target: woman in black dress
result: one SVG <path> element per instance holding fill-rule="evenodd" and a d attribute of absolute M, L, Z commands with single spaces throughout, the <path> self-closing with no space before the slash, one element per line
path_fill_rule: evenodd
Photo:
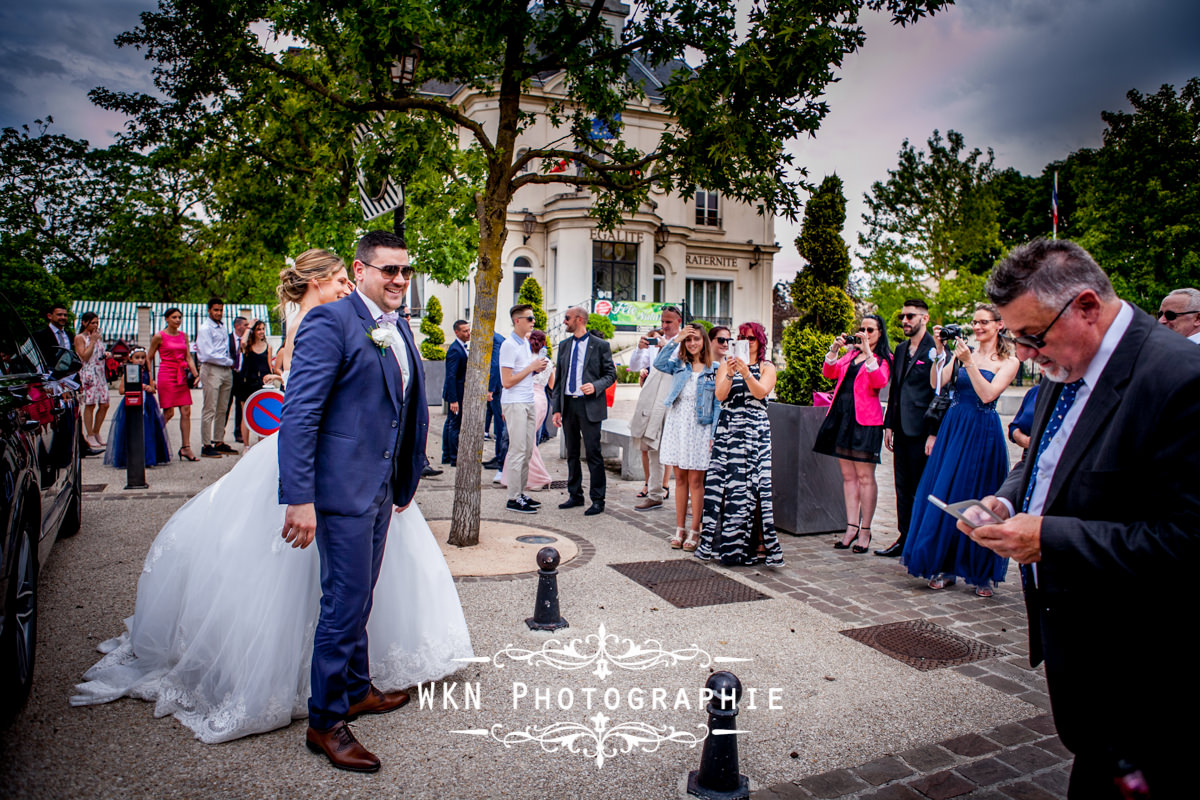
<path fill-rule="evenodd" d="M 243 405 L 254 392 L 264 388 L 264 376 L 278 374 L 274 367 L 274 354 L 266 336 L 266 326 L 263 320 L 254 320 L 243 337 L 241 345 L 243 355 L 238 384 L 237 402 Z M 251 445 L 250 432 L 247 421 L 248 414 L 243 413 L 241 436 L 248 450 Z"/>
<path fill-rule="evenodd" d="M 837 336 L 826 357 L 822 369 L 824 377 L 838 379 L 833 401 L 813 446 L 815 452 L 836 457 L 841 469 L 848 524 L 843 538 L 834 544 L 835 549 L 851 549 L 855 554 L 867 553 L 871 538 L 871 525 L 876 507 L 878 491 L 875 475 L 883 440 L 883 414 L 879 395 L 889 378 L 892 359 L 885 323 L 878 314 L 863 317 L 855 341 L 848 344 L 846 335 Z M 839 349 L 849 346 L 847 352 L 839 358 Z"/>

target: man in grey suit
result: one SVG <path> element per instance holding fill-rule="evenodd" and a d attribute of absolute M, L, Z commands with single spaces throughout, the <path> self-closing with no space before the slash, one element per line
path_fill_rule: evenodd
<path fill-rule="evenodd" d="M 587 329 L 588 312 L 581 308 L 571 308 L 564 314 L 566 329 L 573 335 L 559 342 L 555 384 L 552 394 L 553 423 L 563 429 L 568 467 L 568 499 L 558 507 L 564 509 L 583 506 L 582 469 L 580 462 L 580 443 L 581 437 L 589 471 L 591 504 L 584 515 L 595 515 L 603 512 L 605 506 L 606 482 L 600 439 L 602 422 L 607 416 L 606 389 L 617 380 L 609 343 L 597 336 L 591 335 Z"/>
<path fill-rule="evenodd" d="M 1039 240 L 1015 249 L 991 274 L 986 289 L 1016 340 L 1018 357 L 1035 359 L 1046 379 L 1037 399 L 1029 450 L 996 495 L 983 501 L 1003 522 L 961 529 L 979 544 L 1021 563 L 1030 631 L 1031 665 L 1044 661 L 1052 708 L 1062 743 L 1075 754 L 1069 798 L 1120 798 L 1126 785 L 1143 778 L 1152 797 L 1187 797 L 1194 789 L 1190 763 L 1179 750 L 1178 731 L 1187 730 L 1200 706 L 1200 686 L 1181 670 L 1180 638 L 1193 628 L 1194 580 L 1200 547 L 1200 350 L 1115 295 L 1110 281 L 1087 252 L 1072 242 Z"/>

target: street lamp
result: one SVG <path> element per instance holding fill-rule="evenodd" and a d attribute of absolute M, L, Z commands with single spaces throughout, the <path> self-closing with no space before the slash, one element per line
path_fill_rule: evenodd
<path fill-rule="evenodd" d="M 423 49 L 419 42 L 419 38 L 415 36 L 408 50 L 398 61 L 394 61 L 389 69 L 391 80 L 402 87 L 407 87 L 412 85 L 419 62 L 423 53 Z"/>
<path fill-rule="evenodd" d="M 762 251 L 761 245 L 755 244 L 752 251 L 752 255 L 749 262 L 749 267 L 751 270 L 758 266 L 761 263 Z"/>
<path fill-rule="evenodd" d="M 664 222 L 663 224 L 662 221 L 654 233 L 655 249 L 656 254 L 667 245 L 669 239 L 670 233 Z"/>
<path fill-rule="evenodd" d="M 523 244 L 527 244 L 528 240 L 533 234 L 537 221 L 536 217 L 531 212 L 526 211 L 522 221 L 524 237 L 523 235 Z"/>

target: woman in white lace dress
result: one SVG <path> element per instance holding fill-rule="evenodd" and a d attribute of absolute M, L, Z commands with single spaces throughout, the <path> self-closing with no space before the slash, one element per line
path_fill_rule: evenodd
<path fill-rule="evenodd" d="M 139 583 L 135 614 L 126 620 L 127 632 L 99 646 L 107 655 L 86 672 L 71 705 L 98 704 L 126 696 L 155 701 L 155 716 L 172 714 L 204 742 L 215 743 L 275 729 L 307 716 L 312 641 L 320 602 L 319 555 L 315 548 L 292 549 L 280 538 L 285 507 L 278 504 L 277 436 L 270 436 L 244 455 L 234 469 L 181 507 L 158 534 L 146 559 Z M 468 632 L 452 576 L 416 503 L 393 515 L 368 625 L 372 683 L 385 692 L 444 677 L 463 665 L 456 660 L 473 656 Z M 285 374 L 299 322 L 311 307 L 346 296 L 352 289 L 341 260 L 328 251 L 309 250 L 281 273 L 280 300 L 301 306 L 279 356 Z"/>

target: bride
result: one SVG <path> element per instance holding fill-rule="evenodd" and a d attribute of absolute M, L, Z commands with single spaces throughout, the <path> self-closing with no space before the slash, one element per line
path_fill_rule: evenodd
<path fill-rule="evenodd" d="M 280 537 L 285 508 L 277 502 L 278 481 L 277 436 L 272 435 L 244 454 L 234 469 L 182 506 L 158 534 L 147 555 L 139 582 L 135 615 L 125 620 L 127 632 L 99 645 L 106 655 L 85 674 L 71 705 L 102 704 L 126 696 L 155 701 L 155 716 L 173 715 L 205 743 L 217 743 L 282 727 L 308 714 L 311 653 L 321 593 L 317 548 L 293 549 Z M 462 665 L 455 660 L 473 656 L 466 623 L 448 567 L 416 502 L 392 517 L 368 626 L 372 684 L 386 692 L 445 677 Z M 300 305 L 280 354 L 281 372 L 286 376 L 296 332 L 308 309 L 347 296 L 353 289 L 341 259 L 326 250 L 308 250 L 280 274 L 280 303 Z"/>

